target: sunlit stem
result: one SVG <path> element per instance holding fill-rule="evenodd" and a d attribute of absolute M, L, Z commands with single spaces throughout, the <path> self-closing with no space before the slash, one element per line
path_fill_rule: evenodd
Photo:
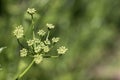
<path fill-rule="evenodd" d="M 48 40 L 48 39 L 50 32 L 49 30 L 47 34 L 46 40 Z"/>
<path fill-rule="evenodd" d="M 34 58 L 32 61 L 24 71 L 14 80 L 18 80 L 24 76 L 27 71 L 31 68 L 34 62 Z"/>

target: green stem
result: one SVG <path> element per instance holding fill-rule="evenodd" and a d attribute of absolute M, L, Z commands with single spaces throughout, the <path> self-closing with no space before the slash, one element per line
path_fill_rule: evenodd
<path fill-rule="evenodd" d="M 46 38 L 46 40 L 47 40 L 50 34 L 50 32 L 49 30 Z"/>
<path fill-rule="evenodd" d="M 33 32 L 33 38 L 35 38 L 34 28 L 34 24 L 33 15 L 31 15 L 32 24 Z"/>
<path fill-rule="evenodd" d="M 51 58 L 56 58 L 60 56 L 58 56 L 51 56 Z"/>
<path fill-rule="evenodd" d="M 17 41 L 18 43 L 23 49 L 24 47 L 19 40 L 18 38 Z"/>
<path fill-rule="evenodd" d="M 32 13 L 31 18 L 32 24 L 31 22 L 32 26 L 33 34 L 33 39 L 35 39 L 35 36 L 34 27 L 35 29 L 34 24 L 33 15 Z M 37 44 L 32 45 L 35 47 L 36 45 Z"/>
<path fill-rule="evenodd" d="M 49 56 L 51 55 L 45 55 L 42 57 L 47 58 L 57 58 L 61 56 L 61 55 Z"/>
<path fill-rule="evenodd" d="M 26 69 L 14 80 L 18 80 L 25 75 L 26 72 L 30 69 L 34 62 L 34 58 L 32 61 Z"/>

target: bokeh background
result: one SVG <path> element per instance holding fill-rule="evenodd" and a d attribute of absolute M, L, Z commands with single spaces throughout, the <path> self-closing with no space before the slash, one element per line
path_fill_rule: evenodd
<path fill-rule="evenodd" d="M 43 27 L 47 23 L 52 23 L 56 25 L 56 28 L 54 32 L 53 30 L 53 35 L 56 36 L 60 36 L 61 40 L 58 45 L 64 45 L 69 49 L 66 54 L 62 57 L 55 59 L 45 59 L 42 63 L 38 65 L 34 64 L 33 66 L 21 80 L 120 80 L 120 0 L 0 0 L 0 47 L 6 46 L 7 48 L 3 50 L 3 51 L 0 55 L 0 80 L 12 80 L 30 63 L 31 59 L 27 58 L 20 58 L 19 54 L 19 50 L 20 48 L 15 38 L 12 33 L 15 27 L 21 24 L 25 27 L 26 30 L 29 29 L 30 18 L 26 13 L 27 8 L 29 8 L 33 7 L 37 10 L 37 14 L 35 14 L 35 21 L 36 30 L 39 28 Z"/>

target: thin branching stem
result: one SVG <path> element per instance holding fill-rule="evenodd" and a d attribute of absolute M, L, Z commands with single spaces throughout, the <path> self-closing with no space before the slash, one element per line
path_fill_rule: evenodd
<path fill-rule="evenodd" d="M 18 80 L 24 76 L 27 71 L 31 68 L 34 62 L 34 58 L 32 61 L 24 71 L 14 80 Z"/>
<path fill-rule="evenodd" d="M 19 39 L 17 39 L 18 44 L 23 48 L 25 47 L 21 44 L 21 43 Z"/>
<path fill-rule="evenodd" d="M 47 41 L 50 34 L 50 32 L 49 29 L 47 35 L 46 39 Z"/>
<path fill-rule="evenodd" d="M 31 14 L 31 19 L 32 23 L 31 21 L 33 33 L 33 38 L 35 38 L 34 26 L 33 14 L 32 16 Z"/>

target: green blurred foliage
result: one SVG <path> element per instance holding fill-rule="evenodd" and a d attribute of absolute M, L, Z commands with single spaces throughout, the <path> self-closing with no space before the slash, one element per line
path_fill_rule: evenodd
<path fill-rule="evenodd" d="M 28 30 L 27 35 L 29 35 L 30 23 L 30 16 L 25 13 L 27 12 L 24 12 L 28 9 L 26 8 L 33 7 L 37 10 L 37 14 L 35 16 L 35 25 L 36 31 L 40 28 L 44 27 L 46 23 L 52 23 L 56 25 L 56 29 L 53 31 L 52 36 L 60 36 L 61 40 L 62 41 L 58 44 L 60 45 L 64 44 L 69 49 L 65 56 L 62 57 L 57 59 L 45 59 L 41 64 L 37 65 L 35 64 L 27 73 L 22 79 L 23 80 L 112 80 L 111 77 L 115 80 L 116 76 L 102 76 L 105 72 L 100 73 L 102 74 L 96 73 L 96 69 L 99 69 L 100 66 L 111 67 L 108 72 L 107 75 L 112 70 L 116 68 L 115 66 L 120 66 L 119 64 L 120 59 L 119 54 L 120 40 L 119 36 L 120 32 L 120 27 L 119 29 L 120 23 L 120 0 L 0 0 L 0 47 L 4 46 L 8 47 L 1 53 L 0 54 L 0 69 L 2 66 L 2 70 L 0 70 L 0 80 L 11 80 L 15 77 L 29 64 L 31 60 L 28 58 L 20 58 L 19 55 L 19 50 L 20 48 L 15 38 L 12 34 L 13 29 L 17 26 L 21 24 L 25 27 L 25 30 Z M 106 69 L 105 67 L 103 70 Z"/>

